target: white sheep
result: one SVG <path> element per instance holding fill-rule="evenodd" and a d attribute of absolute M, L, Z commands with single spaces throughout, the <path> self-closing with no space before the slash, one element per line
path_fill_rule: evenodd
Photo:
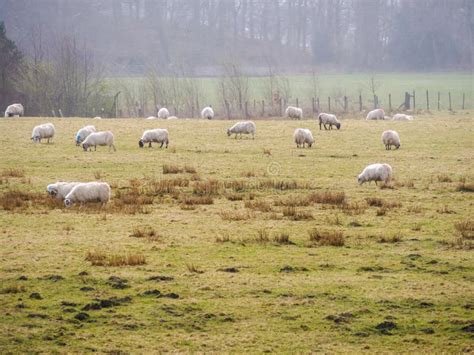
<path fill-rule="evenodd" d="M 100 120 L 103 118 L 99 116 L 97 116 L 92 119 Z"/>
<path fill-rule="evenodd" d="M 235 133 L 235 138 L 237 138 L 237 135 L 240 134 L 240 138 L 242 138 L 242 134 L 252 134 L 252 136 L 253 140 L 256 132 L 256 126 L 254 122 L 252 121 L 241 121 L 243 122 L 238 122 L 231 127 L 231 128 L 227 129 L 227 135 L 230 136 Z"/>
<path fill-rule="evenodd" d="M 392 130 L 388 130 L 383 132 L 381 138 L 382 142 L 385 146 L 386 150 L 391 150 L 391 146 L 394 145 L 398 150 L 401 146 L 400 139 L 398 132 Z"/>
<path fill-rule="evenodd" d="M 76 146 L 78 146 L 92 133 L 96 132 L 96 130 L 95 126 L 91 125 L 89 125 L 80 129 L 76 134 L 76 139 L 75 137 L 76 142 Z"/>
<path fill-rule="evenodd" d="M 24 115 L 24 109 L 23 105 L 19 103 L 14 103 L 16 104 L 9 105 L 5 111 L 4 117 L 19 117 Z"/>
<path fill-rule="evenodd" d="M 297 146 L 297 148 L 303 147 L 304 148 L 305 147 L 305 143 L 308 144 L 308 147 L 311 147 L 314 142 L 314 139 L 312 134 L 310 130 L 305 128 L 297 128 L 294 132 L 294 140 Z"/>
<path fill-rule="evenodd" d="M 169 140 L 168 138 L 169 134 L 167 129 L 154 129 L 150 130 L 145 130 L 139 142 L 139 148 L 143 148 L 145 143 L 149 143 L 149 148 L 153 147 L 152 146 L 152 142 L 161 143 L 160 149 L 161 148 L 162 148 L 164 143 L 165 145 L 166 143 L 166 148 L 168 148 Z"/>
<path fill-rule="evenodd" d="M 205 106 L 201 112 L 201 117 L 204 119 L 208 119 L 210 120 L 214 118 L 214 112 L 211 105 L 206 107 Z"/>
<path fill-rule="evenodd" d="M 158 118 L 154 116 L 150 116 L 146 118 L 148 119 L 146 120 L 153 120 Z"/>
<path fill-rule="evenodd" d="M 169 109 L 162 107 L 164 108 L 161 108 L 158 112 L 157 117 L 161 119 L 167 119 L 170 115 L 169 111 L 167 110 Z"/>
<path fill-rule="evenodd" d="M 393 116 L 392 120 L 397 121 L 409 121 L 413 120 L 413 116 L 404 114 L 402 113 L 398 113 Z"/>
<path fill-rule="evenodd" d="M 100 132 L 95 132 L 90 134 L 84 141 L 82 145 L 82 146 L 85 152 L 86 151 L 93 146 L 94 146 L 96 152 L 96 149 L 97 145 L 102 146 L 108 146 L 110 152 L 110 148 L 113 148 L 115 152 L 116 150 L 114 143 L 114 136 L 112 132 L 108 131 L 104 131 Z"/>
<path fill-rule="evenodd" d="M 51 123 L 45 123 L 47 124 L 42 124 L 34 127 L 32 133 L 31 139 L 35 142 L 41 142 L 42 139 L 47 139 L 47 143 L 50 143 L 50 138 L 51 140 L 54 136 L 55 132 L 55 128 L 53 124 Z"/>
<path fill-rule="evenodd" d="M 102 182 L 91 182 L 87 183 L 80 183 L 73 188 L 66 196 L 64 200 L 65 207 L 69 207 L 78 202 L 82 204 L 88 202 L 100 202 L 104 204 L 108 202 L 110 198 L 110 194 L 111 190 L 109 184 Z"/>
<path fill-rule="evenodd" d="M 179 118 L 176 116 L 170 116 L 166 119 L 169 120 L 176 120 Z"/>
<path fill-rule="evenodd" d="M 358 184 L 362 184 L 366 182 L 375 181 L 376 186 L 378 181 L 383 181 L 386 183 L 390 181 L 392 173 L 392 167 L 388 164 L 377 163 L 373 164 L 367 166 L 358 177 Z"/>
<path fill-rule="evenodd" d="M 321 130 L 323 125 L 326 130 L 328 129 L 326 126 L 328 123 L 330 129 L 332 129 L 333 124 L 339 130 L 341 126 L 341 124 L 338 120 L 336 116 L 334 114 L 322 113 L 318 115 L 319 121 L 320 130 Z"/>
<path fill-rule="evenodd" d="M 47 185 L 47 190 L 48 194 L 54 197 L 59 200 L 63 200 L 66 196 L 76 185 L 81 184 L 78 182 L 58 182 L 51 184 Z"/>
<path fill-rule="evenodd" d="M 383 109 L 376 109 L 369 112 L 366 117 L 366 120 L 384 120 L 385 116 L 385 113 Z"/>
<path fill-rule="evenodd" d="M 303 117 L 303 111 L 301 108 L 292 106 L 288 106 L 285 111 L 285 113 L 286 117 L 294 119 L 302 119 Z"/>

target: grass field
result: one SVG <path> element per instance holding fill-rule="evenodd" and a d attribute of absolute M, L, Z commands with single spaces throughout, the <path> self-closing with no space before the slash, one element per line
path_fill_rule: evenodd
<path fill-rule="evenodd" d="M 416 108 L 421 109 L 426 109 L 426 89 L 429 93 L 430 107 L 431 111 L 437 111 L 437 94 L 441 92 L 440 103 L 440 110 L 447 110 L 449 106 L 448 92 L 451 92 L 452 108 L 459 111 L 462 107 L 462 97 L 465 93 L 465 109 L 474 109 L 474 79 L 472 73 L 399 73 L 353 74 L 332 74 L 316 73 L 316 95 L 312 75 L 295 75 L 283 76 L 288 79 L 290 90 L 290 103 L 294 104 L 297 97 L 301 107 L 312 108 L 312 97 L 319 95 L 321 108 L 327 111 L 327 99 L 329 95 L 332 99 L 332 108 L 343 109 L 334 103 L 335 98 L 345 96 L 349 97 L 349 109 L 358 111 L 358 97 L 361 92 L 364 107 L 372 108 L 373 102 L 373 96 L 370 88 L 371 84 L 371 79 L 373 76 L 376 84 L 376 92 L 379 97 L 379 105 L 388 109 L 388 95 L 392 94 L 392 105 L 394 109 L 404 102 L 404 92 L 416 91 Z M 211 104 L 215 107 L 221 107 L 221 102 L 218 78 L 195 78 L 200 94 L 200 104 Z M 249 99 L 251 103 L 249 110 L 253 109 L 253 100 L 268 99 L 268 78 L 262 77 L 249 77 Z M 118 81 L 129 87 L 139 86 L 141 78 L 123 78 Z M 112 87 L 116 86 L 114 79 L 110 81 Z"/>
<path fill-rule="evenodd" d="M 229 121 L 174 120 L 170 121 L 58 119 L 1 119 L 0 127 L 5 134 L 0 137 L 0 269 L 1 291 L 0 352 L 156 352 L 160 351 L 243 352 L 473 352 L 474 319 L 473 199 L 474 181 L 473 164 L 474 148 L 472 115 L 421 115 L 411 122 L 344 120 L 340 131 L 320 131 L 314 120 L 301 122 L 277 120 L 257 121 L 257 139 L 228 139 L 225 133 Z M 86 181 L 101 179 L 112 184 L 112 200 L 105 206 L 90 205 L 67 208 L 46 196 L 46 184 L 59 180 Z M 84 152 L 73 144 L 76 130 L 89 123 L 101 130 L 111 129 L 115 134 L 117 153 L 100 146 L 97 152 Z M 365 165 L 383 161 L 393 165 L 394 179 L 389 185 L 357 184 L 356 178 Z M 144 128 L 167 127 L 170 133 L 170 148 L 140 149 L 137 144 Z M 29 139 L 33 125 L 52 120 L 58 132 L 53 144 L 33 144 Z M 317 141 L 312 149 L 297 149 L 291 140 L 295 127 L 309 127 Z M 392 127 L 400 133 L 402 144 L 400 150 L 386 151 L 380 141 L 381 132 Z"/>

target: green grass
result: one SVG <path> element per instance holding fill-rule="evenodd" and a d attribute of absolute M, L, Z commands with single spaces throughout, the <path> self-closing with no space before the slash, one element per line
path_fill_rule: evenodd
<path fill-rule="evenodd" d="M 472 192 L 457 188 L 462 184 L 473 186 L 473 117 L 467 114 L 445 115 L 419 116 L 413 122 L 343 120 L 341 131 L 319 131 L 315 121 L 258 120 L 256 139 L 227 139 L 228 121 L 179 120 L 175 121 L 59 119 L 2 119 L 0 142 L 0 291 L 1 295 L 0 348 L 1 353 L 113 351 L 138 352 L 178 351 L 221 352 L 461 352 L 472 348 L 472 301 L 474 264 L 472 254 Z M 48 200 L 46 185 L 57 180 L 88 181 L 97 177 L 112 184 L 113 197 L 107 206 L 77 206 L 67 209 Z M 98 146 L 98 152 L 84 152 L 74 144 L 75 131 L 86 124 L 94 124 L 100 130 L 112 129 L 116 138 L 117 153 Z M 356 177 L 364 167 L 372 162 L 387 162 L 393 166 L 394 179 L 389 186 L 357 185 Z M 137 147 L 144 128 L 165 127 L 171 132 L 169 149 Z M 51 120 L 58 132 L 53 144 L 34 144 L 28 139 L 33 125 Z M 297 149 L 291 138 L 295 127 L 311 127 L 316 142 L 312 149 Z M 398 150 L 386 151 L 379 138 L 383 130 L 391 128 L 400 132 L 402 147 Z M 22 205 L 6 212 L 2 207 L 4 193 L 19 196 L 22 191 Z M 176 174 L 163 174 L 163 166 L 179 168 Z M 294 208 L 300 218 L 284 212 Z M 316 229 L 319 235 L 310 240 Z"/>
<path fill-rule="evenodd" d="M 453 110 L 460 110 L 462 106 L 462 96 L 465 92 L 465 109 L 472 109 L 474 106 L 473 73 L 379 73 L 373 75 L 377 84 L 377 93 L 380 105 L 388 110 L 388 95 L 392 94 L 392 108 L 397 108 L 404 100 L 404 92 L 416 91 L 416 109 L 426 109 L 426 90 L 429 90 L 430 111 L 437 111 L 437 93 L 441 92 L 440 109 L 446 111 L 449 107 L 448 92 L 451 92 L 452 106 Z M 370 88 L 371 74 L 316 74 L 317 86 L 317 95 L 314 91 L 313 78 L 307 75 L 295 75 L 283 76 L 289 79 L 290 89 L 290 103 L 294 104 L 296 99 L 299 98 L 299 105 L 310 109 L 312 105 L 312 97 L 319 96 L 322 110 L 327 110 L 327 99 L 330 95 L 332 99 L 332 110 L 337 107 L 338 112 L 343 107 L 335 105 L 335 98 L 339 97 L 342 104 L 342 97 L 346 95 L 349 99 L 349 109 L 358 110 L 358 101 L 359 93 L 362 94 L 364 107 L 371 108 L 373 104 L 373 96 Z M 195 78 L 200 90 L 200 100 L 201 106 L 212 104 L 216 107 L 220 107 L 222 102 L 218 89 L 218 78 Z M 268 98 L 268 79 L 264 77 L 250 77 L 249 82 L 249 110 L 253 110 L 253 100 L 257 100 L 257 105 L 260 100 Z M 127 86 L 139 85 L 141 78 L 123 78 L 118 80 L 127 84 Z M 111 85 L 115 85 L 115 80 L 111 79 Z"/>

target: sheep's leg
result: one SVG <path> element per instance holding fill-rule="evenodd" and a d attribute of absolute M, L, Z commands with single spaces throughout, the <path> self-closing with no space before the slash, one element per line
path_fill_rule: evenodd
<path fill-rule="evenodd" d="M 96 147 L 97 147 L 95 144 L 94 149 L 95 147 L 94 151 L 96 151 Z"/>
<path fill-rule="evenodd" d="M 149 146 L 147 147 L 151 148 L 152 147 L 152 143 L 150 142 L 149 141 Z"/>
<path fill-rule="evenodd" d="M 165 141 L 161 142 L 160 149 L 163 147 L 164 143 L 164 142 Z"/>
<path fill-rule="evenodd" d="M 116 149 L 113 143 L 112 146 L 114 150 L 115 153 Z"/>
<path fill-rule="evenodd" d="M 322 124 L 320 120 L 319 125 L 321 131 L 322 129 Z"/>

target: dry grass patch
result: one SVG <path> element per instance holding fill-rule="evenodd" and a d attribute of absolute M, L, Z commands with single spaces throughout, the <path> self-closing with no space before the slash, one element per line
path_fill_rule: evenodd
<path fill-rule="evenodd" d="M 262 228 L 258 230 L 257 231 L 257 236 L 255 237 L 255 241 L 258 243 L 263 244 L 267 243 L 271 240 L 270 239 L 268 230 Z"/>
<path fill-rule="evenodd" d="M 9 211 L 13 211 L 17 209 L 22 209 L 26 208 L 31 204 L 28 202 L 42 202 L 45 206 L 50 206 L 49 202 L 51 199 L 47 195 L 23 191 L 16 189 L 6 191 L 0 195 L 0 205 L 4 210 Z"/>
<path fill-rule="evenodd" d="M 294 207 L 283 207 L 282 212 L 284 217 L 288 217 L 292 220 L 296 221 L 305 220 L 310 220 L 314 219 L 314 218 L 311 212 L 307 211 L 298 210 Z"/>
<path fill-rule="evenodd" d="M 226 193 L 225 196 L 229 201 L 240 201 L 244 199 L 245 195 L 241 193 Z"/>
<path fill-rule="evenodd" d="M 324 192 L 315 192 L 311 194 L 310 193 L 309 199 L 311 202 L 323 204 L 341 205 L 345 203 L 346 203 L 346 196 L 344 192 L 336 192 L 326 191 Z"/>
<path fill-rule="evenodd" d="M 193 273 L 200 274 L 204 273 L 204 271 L 200 270 L 198 267 L 193 264 L 186 264 L 186 266 L 189 272 Z"/>
<path fill-rule="evenodd" d="M 443 207 L 438 208 L 437 211 L 438 213 L 443 214 L 455 214 L 456 212 L 454 210 L 450 209 L 448 205 L 443 205 Z"/>
<path fill-rule="evenodd" d="M 20 285 L 12 285 L 5 287 L 0 290 L 0 294 L 12 294 L 21 293 L 26 291 L 26 289 L 24 286 Z"/>
<path fill-rule="evenodd" d="M 441 174 L 437 176 L 437 178 L 438 182 L 447 183 L 453 182 L 452 181 L 452 180 L 450 176 L 446 174 Z"/>
<path fill-rule="evenodd" d="M 394 208 L 401 207 L 401 203 L 397 201 L 387 201 L 380 198 L 374 197 L 367 197 L 366 200 L 368 206 L 381 207 L 388 209 L 390 209 Z"/>
<path fill-rule="evenodd" d="M 181 202 L 185 205 L 210 205 L 214 203 L 214 201 L 212 197 L 207 195 L 201 196 L 193 196 L 183 195 L 185 196 L 181 198 Z"/>
<path fill-rule="evenodd" d="M 87 252 L 85 259 L 86 261 L 90 261 L 93 266 L 133 266 L 142 265 L 146 264 L 146 260 L 144 255 L 140 254 L 134 254 L 130 253 L 125 255 L 117 254 L 107 254 L 103 252 L 98 251 L 96 252 Z"/>
<path fill-rule="evenodd" d="M 185 165 L 186 166 L 181 166 L 165 164 L 163 166 L 163 174 L 172 174 L 185 173 L 196 174 L 197 172 L 195 168 L 191 166 Z"/>
<path fill-rule="evenodd" d="M 400 233 L 396 233 L 396 234 L 389 236 L 381 236 L 378 238 L 378 242 L 381 243 L 398 243 L 402 241 L 403 239 L 403 235 Z"/>
<path fill-rule="evenodd" d="M 457 191 L 464 192 L 474 192 L 474 183 L 470 183 L 462 182 L 461 183 L 460 182 L 456 188 Z"/>
<path fill-rule="evenodd" d="M 214 179 L 208 179 L 204 181 L 198 181 L 194 182 L 193 187 L 193 193 L 200 196 L 209 195 L 215 195 L 219 193 L 221 189 L 222 185 L 218 180 Z"/>
<path fill-rule="evenodd" d="M 256 175 L 254 171 L 245 171 L 241 173 L 241 176 L 244 177 L 248 178 L 255 177 Z"/>
<path fill-rule="evenodd" d="M 299 207 L 308 206 L 311 204 L 310 198 L 306 197 L 308 196 L 292 195 L 294 196 L 289 196 L 285 198 L 274 199 L 276 200 L 274 202 L 275 206 Z"/>
<path fill-rule="evenodd" d="M 358 202 L 348 202 L 350 203 L 345 203 L 340 206 L 342 212 L 348 215 L 359 215 L 365 213 L 366 209 L 367 209 L 367 205 L 366 203 Z"/>
<path fill-rule="evenodd" d="M 310 243 L 315 244 L 322 246 L 336 246 L 340 247 L 345 245 L 345 239 L 342 231 L 334 230 L 322 230 L 315 228 L 308 231 Z"/>
<path fill-rule="evenodd" d="M 311 189 L 312 187 L 311 182 L 300 182 L 296 180 L 285 180 L 271 179 L 267 179 L 259 182 L 257 187 L 260 189 L 274 189 L 282 191 L 300 189 Z"/>
<path fill-rule="evenodd" d="M 291 241 L 289 237 L 289 233 L 285 232 L 281 232 L 281 233 L 276 234 L 273 239 L 274 242 L 281 245 L 292 245 L 295 243 Z"/>
<path fill-rule="evenodd" d="M 243 180 L 226 180 L 228 181 L 224 181 L 223 186 L 227 189 L 231 189 L 235 192 L 243 192 L 247 190 L 249 186 L 247 182 Z"/>
<path fill-rule="evenodd" d="M 226 234 L 222 236 L 218 236 L 215 238 L 215 242 L 218 243 L 225 243 L 232 242 L 230 237 L 228 237 L 230 236 Z"/>
<path fill-rule="evenodd" d="M 6 168 L 8 169 L 3 169 L 1 173 L 0 174 L 1 177 L 6 177 L 6 178 L 10 177 L 17 178 L 21 178 L 25 177 L 25 172 L 23 169 L 19 168 Z"/>
<path fill-rule="evenodd" d="M 251 201 L 253 200 L 249 200 L 245 201 L 244 206 L 249 209 L 264 212 L 271 212 L 272 208 L 271 204 L 264 200 L 257 200 Z"/>
<path fill-rule="evenodd" d="M 147 240 L 154 241 L 160 240 L 162 238 L 160 234 L 159 234 L 150 226 L 145 226 L 143 227 L 136 227 L 130 235 L 130 237 L 137 238 L 146 238 Z"/>
<path fill-rule="evenodd" d="M 224 220 L 229 221 L 237 221 L 248 220 L 252 218 L 253 216 L 249 211 L 243 210 L 223 210 L 218 212 L 219 216 Z"/>
<path fill-rule="evenodd" d="M 455 223 L 454 226 L 456 234 L 457 234 L 455 238 L 454 243 L 450 243 L 452 246 L 463 249 L 467 249 L 469 250 L 474 249 L 474 220 L 464 220 Z"/>

